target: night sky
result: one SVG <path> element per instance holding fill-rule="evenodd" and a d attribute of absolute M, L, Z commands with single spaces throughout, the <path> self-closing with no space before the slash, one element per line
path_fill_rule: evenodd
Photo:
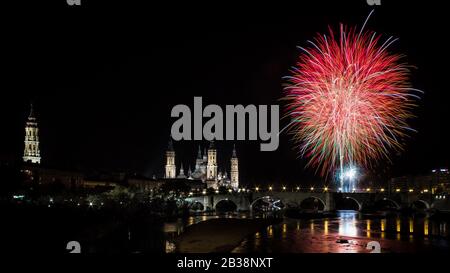
<path fill-rule="evenodd" d="M 300 52 L 296 46 L 302 46 L 318 32 L 325 32 L 329 26 L 337 27 L 339 23 L 361 26 L 372 8 L 364 1 L 312 1 L 314 5 L 275 1 L 265 4 L 256 1 L 245 4 L 226 1 L 175 3 L 141 6 L 119 2 L 82 0 L 82 7 L 70 7 L 62 0 L 5 5 L 2 9 L 1 23 L 2 59 L 0 114 L 0 160 L 19 161 L 23 152 L 24 123 L 29 110 L 29 101 L 34 101 L 40 125 L 41 149 L 44 164 L 60 168 L 113 171 L 118 170 L 161 176 L 164 169 L 164 154 L 173 121 L 170 117 L 171 108 L 177 104 L 193 105 L 193 96 L 203 96 L 203 104 L 244 104 L 280 104 L 283 80 Z M 369 21 L 367 29 L 401 38 L 390 50 L 407 55 L 405 61 L 418 67 L 412 71 L 413 87 L 426 91 L 415 114 L 419 117 L 410 123 L 418 132 L 410 137 L 404 153 L 392 156 L 393 165 L 381 163 L 374 173 L 384 176 L 427 173 L 432 168 L 449 166 L 449 97 L 447 67 L 449 61 L 447 36 L 448 14 L 441 1 L 383 1 Z M 308 184 L 321 180 L 313 171 L 303 169 L 306 161 L 298 157 L 288 136 L 282 134 L 279 149 L 274 152 L 259 152 L 259 141 L 235 142 L 240 162 L 241 181 L 245 184 L 284 183 Z M 197 146 L 204 143 L 184 141 L 175 143 L 178 163 L 194 166 Z M 233 142 L 218 142 L 219 168 L 228 170 Z M 280 128 L 287 123 L 283 119 Z"/>

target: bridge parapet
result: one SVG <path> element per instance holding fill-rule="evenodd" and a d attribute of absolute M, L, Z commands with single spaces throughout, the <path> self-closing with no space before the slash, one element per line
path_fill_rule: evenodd
<path fill-rule="evenodd" d="M 260 191 L 254 192 L 204 195 L 190 197 L 185 200 L 192 203 L 198 202 L 203 205 L 205 210 L 210 209 L 215 209 L 218 203 L 225 200 L 235 203 L 238 210 L 243 211 L 251 210 L 253 205 L 256 201 L 266 197 L 270 197 L 281 201 L 284 205 L 291 206 L 299 206 L 304 201 L 309 198 L 313 198 L 318 200 L 323 203 L 325 211 L 333 211 L 336 207 L 336 201 L 340 198 L 346 198 L 355 200 L 360 210 L 365 206 L 384 200 L 392 202 L 397 208 L 410 207 L 416 202 L 420 202 L 424 204 L 426 208 L 432 208 L 435 198 L 433 195 L 420 193 L 398 193 L 390 194 L 382 192 L 365 192 L 343 193 L 338 192 L 290 191 Z"/>

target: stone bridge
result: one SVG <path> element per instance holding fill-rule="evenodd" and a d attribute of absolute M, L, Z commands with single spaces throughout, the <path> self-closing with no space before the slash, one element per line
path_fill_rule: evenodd
<path fill-rule="evenodd" d="M 436 200 L 436 196 L 431 194 L 409 193 L 396 193 L 392 194 L 378 193 L 348 193 L 326 192 L 294 192 L 284 191 L 282 192 L 269 191 L 265 192 L 239 193 L 220 194 L 197 196 L 187 198 L 186 201 L 193 205 L 197 204 L 204 210 L 214 210 L 220 202 L 226 201 L 234 203 L 238 211 L 247 211 L 252 210 L 254 204 L 259 200 L 266 199 L 279 200 L 284 206 L 291 207 L 300 207 L 305 200 L 314 200 L 323 204 L 323 211 L 331 211 L 336 209 L 336 204 L 337 200 L 348 199 L 354 202 L 360 210 L 367 206 L 369 206 L 381 201 L 388 202 L 390 206 L 398 209 L 411 207 L 415 205 L 428 209 L 432 208 L 446 211 L 450 211 L 450 205 L 448 200 Z"/>

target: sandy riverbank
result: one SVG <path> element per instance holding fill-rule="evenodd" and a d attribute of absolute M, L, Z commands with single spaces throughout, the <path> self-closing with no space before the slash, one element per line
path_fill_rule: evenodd
<path fill-rule="evenodd" d="M 197 224 L 188 227 L 184 233 L 176 240 L 176 251 L 182 253 L 206 253 L 229 252 L 239 245 L 247 236 L 251 235 L 268 226 L 281 222 L 281 219 L 243 219 L 222 218 L 218 219 L 213 219 L 201 222 Z"/>

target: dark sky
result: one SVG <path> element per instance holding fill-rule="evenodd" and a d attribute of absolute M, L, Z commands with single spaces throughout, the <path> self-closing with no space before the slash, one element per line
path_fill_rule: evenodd
<path fill-rule="evenodd" d="M 82 0 L 82 7 L 69 7 L 62 0 L 24 2 L 2 6 L 1 27 L 2 59 L 0 114 L 0 160 L 18 160 L 23 154 L 23 127 L 31 99 L 35 102 L 41 129 L 41 149 L 44 163 L 50 166 L 110 170 L 123 170 L 162 175 L 164 166 L 164 154 L 172 122 L 170 112 L 173 106 L 180 103 L 192 105 L 194 96 L 203 96 L 204 104 L 277 104 L 282 94 L 282 80 L 300 53 L 296 46 L 303 45 L 318 32 L 325 32 L 329 26 L 337 27 L 339 23 L 361 26 L 371 9 L 364 0 L 346 1 L 299 1 L 295 4 L 282 1 L 235 3 L 229 1 L 189 2 L 184 1 L 140 6 L 119 2 Z M 388 176 L 410 173 L 427 173 L 431 168 L 449 165 L 449 134 L 446 129 L 449 123 L 448 91 L 448 14 L 440 1 L 392 1 L 383 0 L 368 23 L 367 28 L 401 40 L 390 49 L 407 55 L 406 62 L 419 67 L 412 72 L 413 86 L 426 92 L 416 112 L 419 118 L 411 123 L 418 133 L 412 135 L 403 154 L 392 156 L 393 165 L 383 164 L 374 172 Z M 236 142 L 240 160 L 241 180 L 245 183 L 310 183 L 321 180 L 312 170 L 304 170 L 305 160 L 298 157 L 286 135 L 282 135 L 279 149 L 274 152 L 259 152 L 259 142 Z M 178 162 L 193 166 L 198 142 L 177 142 L 175 146 Z M 219 142 L 219 165 L 228 170 L 233 142 Z"/>

